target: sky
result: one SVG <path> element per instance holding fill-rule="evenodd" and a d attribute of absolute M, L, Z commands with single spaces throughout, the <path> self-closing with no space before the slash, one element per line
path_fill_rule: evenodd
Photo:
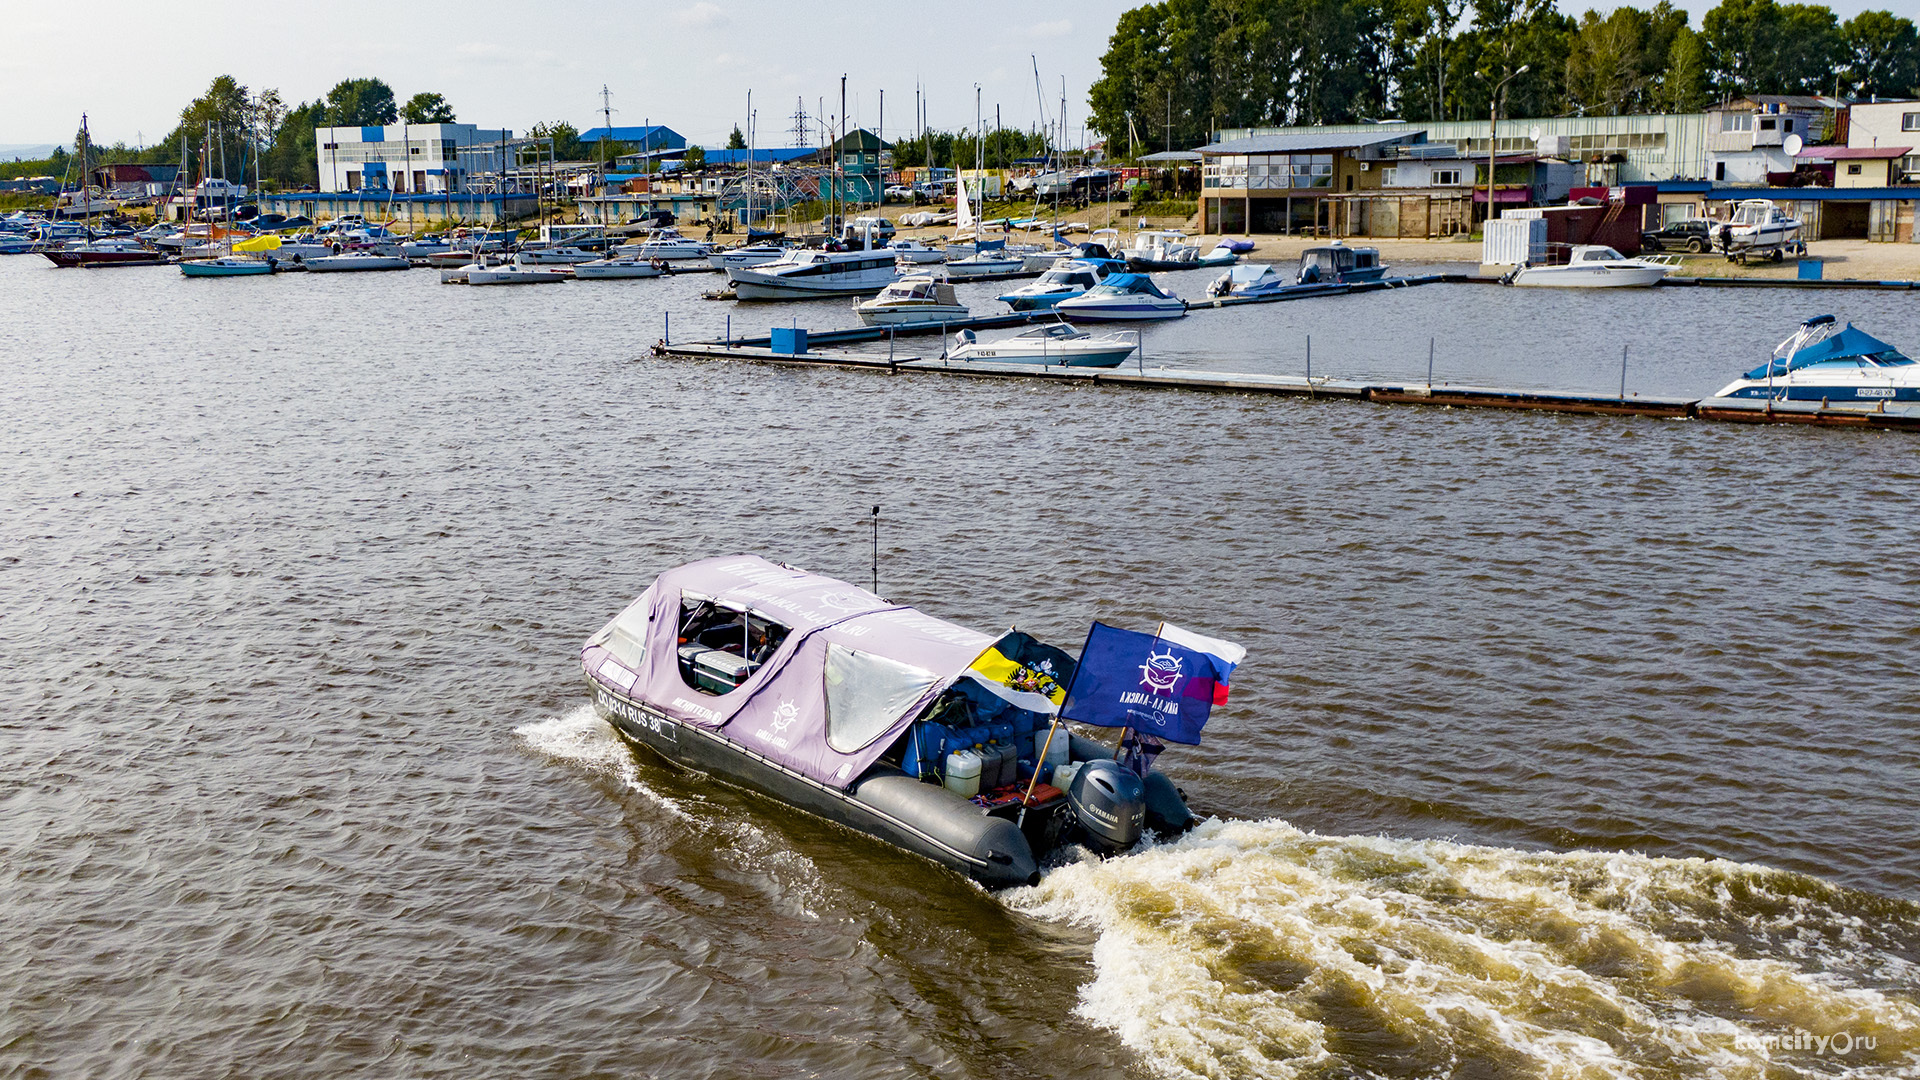
<path fill-rule="evenodd" d="M 767 0 L 600 0 L 588 5 L 495 0 L 338 0 L 296 7 L 202 0 L 161 4 L 91 0 L 87 20 L 114 32 L 90 35 L 82 53 L 71 50 L 71 13 L 33 0 L 0 0 L 0 20 L 14 45 L 0 52 L 0 144 L 69 143 L 84 111 L 96 143 L 140 145 L 157 141 L 176 125 L 180 110 L 222 73 L 257 91 L 275 87 L 289 104 L 318 98 L 345 77 L 382 77 L 402 100 L 423 89 L 445 94 L 462 121 L 523 132 L 539 121 L 564 120 L 583 130 L 601 124 L 602 86 L 610 92 L 615 125 L 666 124 L 695 144 L 721 145 L 736 122 L 744 128 L 751 89 L 760 145 L 789 146 L 797 100 L 810 115 L 839 113 L 840 77 L 845 74 L 850 124 L 877 127 L 885 94 L 885 135 L 890 139 L 910 126 L 916 85 L 924 89 L 929 126 L 948 131 L 974 125 L 976 83 L 988 122 L 998 105 L 1004 126 L 1025 128 L 1042 121 L 1033 68 L 1037 62 L 1047 123 L 1057 123 L 1064 78 L 1071 142 L 1087 117 L 1086 96 L 1125 2 L 981 0 L 959 3 Z M 1842 20 L 1865 9 L 1901 9 L 1913 0 L 1835 0 L 1828 4 Z M 1695 26 L 1716 0 L 1677 0 Z M 1556 0 L 1570 14 L 1616 5 Z"/>

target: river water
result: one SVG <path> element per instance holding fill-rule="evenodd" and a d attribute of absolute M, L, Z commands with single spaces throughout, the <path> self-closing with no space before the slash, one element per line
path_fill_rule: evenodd
<path fill-rule="evenodd" d="M 0 1077 L 555 1077 L 1900 1077 L 1920 1072 L 1920 702 L 1920 441 L 1910 435 L 1262 399 L 657 360 L 646 354 L 671 312 L 673 337 L 852 321 L 839 303 L 752 307 L 698 300 L 710 277 L 518 289 L 445 289 L 427 272 L 188 282 L 169 268 L 63 272 L 25 256 L 1 260 L 0 728 L 9 767 L 0 787 Z M 1142 628 L 1161 617 L 1249 648 L 1205 744 L 1162 759 L 1209 821 L 1190 836 L 995 895 L 868 840 L 632 754 L 585 708 L 578 645 L 664 568 L 702 556 L 749 551 L 860 581 L 870 573 L 866 511 L 878 503 L 881 592 L 982 631 L 1014 624 L 1074 648 L 1091 618 Z M 1911 351 L 1920 345 L 1920 310 L 1906 294 L 1667 289 L 1614 295 L 1444 286 L 1201 314 L 1147 331 L 1148 364 L 1299 373 L 1310 336 L 1315 374 L 1424 379 L 1431 340 L 1437 380 L 1616 392 L 1626 347 L 1628 393 L 1708 395 L 1809 315 L 1830 310 Z"/>

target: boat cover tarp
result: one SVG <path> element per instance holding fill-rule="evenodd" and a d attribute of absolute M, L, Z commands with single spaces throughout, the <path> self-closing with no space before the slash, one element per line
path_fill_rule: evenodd
<path fill-rule="evenodd" d="M 588 642 L 581 659 L 595 681 L 686 723 L 717 731 L 727 739 L 811 779 L 841 789 L 848 787 L 937 695 L 959 678 L 995 638 L 887 601 L 845 582 L 744 555 L 695 562 L 664 573 L 633 603 Z M 787 625 L 792 631 L 771 658 L 736 690 L 714 697 L 691 689 L 680 676 L 677 638 L 683 598 L 711 598 Z"/>
<path fill-rule="evenodd" d="M 1894 347 L 1848 324 L 1841 331 L 1813 344 L 1800 349 L 1787 358 L 1774 358 L 1771 362 L 1774 378 L 1814 364 L 1853 357 L 1870 356 L 1897 351 Z M 1764 379 L 1768 377 L 1768 364 L 1762 364 L 1743 376 L 1747 379 Z"/>

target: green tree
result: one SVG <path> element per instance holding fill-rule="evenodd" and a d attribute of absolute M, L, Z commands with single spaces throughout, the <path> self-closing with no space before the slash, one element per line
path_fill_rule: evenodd
<path fill-rule="evenodd" d="M 450 124 L 455 122 L 455 112 L 442 94 L 423 91 L 417 93 L 400 108 L 400 118 L 408 123 L 419 124 Z"/>
<path fill-rule="evenodd" d="M 1837 19 L 1828 8 L 1802 4 L 1779 4 L 1772 0 L 1724 0 L 1702 17 L 1702 28 L 1710 77 L 1717 92 L 1728 97 L 1752 94 L 1815 94 L 1832 92 L 1842 54 L 1842 42 Z"/>
<path fill-rule="evenodd" d="M 728 138 L 726 149 L 733 150 L 747 149 L 748 145 L 743 133 L 737 123 L 733 128 Z"/>
<path fill-rule="evenodd" d="M 258 117 L 255 103 L 246 88 L 228 74 L 213 79 L 207 92 L 189 103 L 180 114 L 179 124 L 161 143 L 171 159 L 184 143 L 192 172 L 196 174 L 206 171 L 219 176 L 224 159 L 227 175 L 237 180 L 241 173 L 243 163 L 250 158 L 248 147 L 254 124 Z"/>
<path fill-rule="evenodd" d="M 704 149 L 698 146 L 692 146 L 687 149 L 683 159 L 683 169 L 687 171 L 698 171 L 704 168 L 706 162 Z"/>
<path fill-rule="evenodd" d="M 1701 36 L 1683 25 L 1675 35 L 1669 49 L 1666 68 L 1653 101 L 1654 107 L 1660 111 L 1675 113 L 1697 112 L 1705 109 L 1712 99 L 1704 45 Z"/>
<path fill-rule="evenodd" d="M 1841 69 L 1842 90 L 1856 99 L 1920 97 L 1920 36 L 1913 21 L 1893 15 L 1886 11 L 1865 11 L 1849 20 L 1840 30 L 1843 65 Z"/>
<path fill-rule="evenodd" d="M 266 180 L 281 189 L 316 188 L 318 183 L 315 129 L 328 126 L 326 105 L 322 100 L 290 107 L 275 129 L 270 147 L 262 156 L 261 168 Z"/>
<path fill-rule="evenodd" d="M 1566 94 L 1569 110 L 1588 115 L 1621 115 L 1650 111 L 1668 65 L 1675 38 L 1686 26 L 1686 14 L 1663 0 L 1649 11 L 1623 6 L 1604 16 L 1589 9 L 1569 38 L 1566 77 Z"/>
<path fill-rule="evenodd" d="M 394 93 L 390 86 L 378 78 L 343 80 L 332 88 L 325 99 L 327 126 L 380 126 L 395 122 L 398 117 Z"/>
<path fill-rule="evenodd" d="M 553 155 L 556 160 L 584 160 L 588 156 L 585 146 L 580 139 L 578 129 L 563 120 L 549 123 L 537 123 L 528 132 L 529 136 L 536 139 L 547 138 L 553 141 Z"/>

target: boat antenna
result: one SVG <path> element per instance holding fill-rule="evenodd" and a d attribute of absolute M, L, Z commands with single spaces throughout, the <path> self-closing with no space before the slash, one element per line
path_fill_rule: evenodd
<path fill-rule="evenodd" d="M 873 505 L 871 513 L 872 537 L 872 591 L 877 597 L 877 533 L 880 510 L 880 505 Z"/>

